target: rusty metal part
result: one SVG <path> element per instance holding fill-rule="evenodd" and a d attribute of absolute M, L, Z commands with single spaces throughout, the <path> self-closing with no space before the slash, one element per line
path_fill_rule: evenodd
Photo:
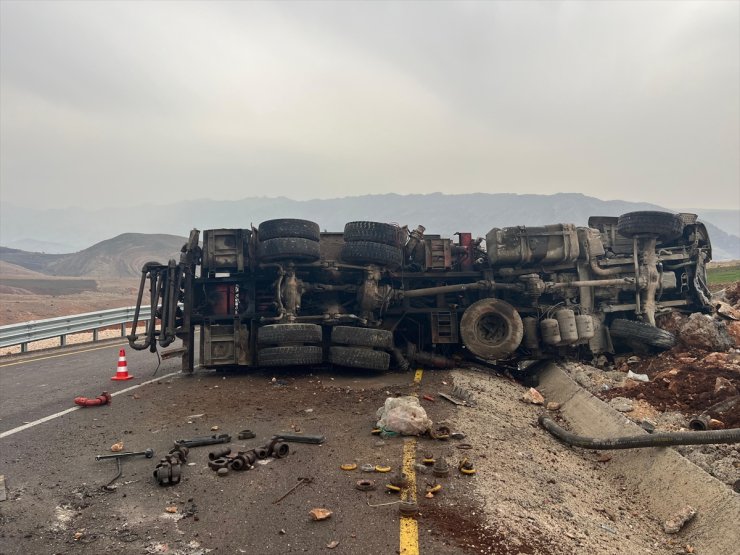
<path fill-rule="evenodd" d="M 257 456 L 254 450 L 250 450 L 250 451 L 243 452 L 239 452 L 239 455 L 244 457 L 247 462 L 249 466 L 253 466 L 257 460 Z"/>
<path fill-rule="evenodd" d="M 453 432 L 451 433 L 450 434 L 450 438 L 456 440 L 460 440 L 465 439 L 466 435 L 465 433 L 461 432 Z"/>
<path fill-rule="evenodd" d="M 357 469 L 357 464 L 355 463 L 350 463 L 348 464 L 344 464 L 340 465 L 340 469 L 344 471 L 352 471 Z"/>
<path fill-rule="evenodd" d="M 248 466 L 245 459 L 241 456 L 236 456 L 229 461 L 228 466 L 231 470 L 237 471 L 241 471 L 246 470 Z"/>
<path fill-rule="evenodd" d="M 433 475 L 437 477 L 445 477 L 449 476 L 450 470 L 449 465 L 443 457 L 439 457 L 435 462 L 433 466 L 432 471 Z"/>
<path fill-rule="evenodd" d="M 706 430 L 711 428 L 712 415 L 721 415 L 733 409 L 740 404 L 740 395 L 736 395 L 713 405 L 708 408 L 699 415 L 692 417 L 689 421 L 689 428 L 692 430 L 699 431 Z"/>
<path fill-rule="evenodd" d="M 284 442 L 297 443 L 322 444 L 326 439 L 324 435 L 311 435 L 305 434 L 283 433 L 275 434 L 272 439 L 276 439 Z"/>
<path fill-rule="evenodd" d="M 221 434 L 219 435 L 205 436 L 188 439 L 175 440 L 175 445 L 182 445 L 189 448 L 231 442 L 231 436 L 227 434 Z"/>
<path fill-rule="evenodd" d="M 100 487 L 105 491 L 110 492 L 114 492 L 116 488 L 112 487 L 113 483 L 122 476 L 122 463 L 120 458 L 116 458 L 117 474 L 106 484 Z"/>
<path fill-rule="evenodd" d="M 407 487 L 409 483 L 408 477 L 404 472 L 399 472 L 391 478 L 390 483 L 394 486 L 401 488 Z"/>
<path fill-rule="evenodd" d="M 282 442 L 276 442 L 272 447 L 272 455 L 276 458 L 282 458 L 288 455 L 289 451 L 289 444 Z"/>
<path fill-rule="evenodd" d="M 189 448 L 184 446 L 178 446 L 169 451 L 169 455 L 178 458 L 181 464 L 186 462 L 189 452 Z"/>
<path fill-rule="evenodd" d="M 223 447 L 213 451 L 208 454 L 208 459 L 212 461 L 213 460 L 229 456 L 231 452 L 231 447 Z"/>
<path fill-rule="evenodd" d="M 402 501 L 399 505 L 399 511 L 402 516 L 411 517 L 416 515 L 418 511 L 418 504 L 414 501 Z"/>
<path fill-rule="evenodd" d="M 355 485 L 356 489 L 363 491 L 370 491 L 376 488 L 375 482 L 371 480 L 366 479 L 362 479 L 357 481 Z"/>
<path fill-rule="evenodd" d="M 386 473 L 391 471 L 391 467 L 389 466 L 376 465 L 373 470 L 376 472 L 382 473 Z"/>
<path fill-rule="evenodd" d="M 463 474 L 470 475 L 477 473 L 472 463 L 466 458 L 464 458 L 459 462 L 458 467 L 459 471 Z"/>
<path fill-rule="evenodd" d="M 96 455 L 95 460 L 97 461 L 111 459 L 117 459 L 135 456 L 144 456 L 147 458 L 152 458 L 154 454 L 153 449 L 149 448 L 144 451 L 138 452 L 123 452 L 105 455 Z"/>
<path fill-rule="evenodd" d="M 422 459 L 422 463 L 425 465 L 430 466 L 434 464 L 435 463 L 435 459 L 432 453 L 425 453 Z"/>
<path fill-rule="evenodd" d="M 457 445 L 456 444 L 456 448 L 465 450 L 472 449 L 473 447 L 473 445 L 469 443 L 461 443 Z"/>
<path fill-rule="evenodd" d="M 258 459 L 266 459 L 269 455 L 269 451 L 268 447 L 261 447 L 254 450 L 256 455 Z"/>
<path fill-rule="evenodd" d="M 449 439 L 450 435 L 450 429 L 446 426 L 440 426 L 435 430 L 428 430 L 429 435 L 432 439 L 445 441 Z"/>
<path fill-rule="evenodd" d="M 220 457 L 222 458 L 218 458 L 211 460 L 209 460 L 208 464 L 209 468 L 215 471 L 221 468 L 228 466 L 230 460 L 224 457 Z"/>
<path fill-rule="evenodd" d="M 276 504 L 283 500 L 286 497 L 292 493 L 302 485 L 309 484 L 313 482 L 313 478 L 308 477 L 306 478 L 299 478 L 297 484 L 290 489 L 283 495 L 272 502 L 274 504 Z"/>
<path fill-rule="evenodd" d="M 181 473 L 182 463 L 185 461 L 187 454 L 176 448 L 169 454 L 160 460 L 153 472 L 153 476 L 160 486 L 166 486 L 175 485 L 179 483 L 181 479 Z"/>
<path fill-rule="evenodd" d="M 241 431 L 238 434 L 238 439 L 243 440 L 248 439 L 252 439 L 256 437 L 256 434 L 252 430 L 246 429 Z"/>

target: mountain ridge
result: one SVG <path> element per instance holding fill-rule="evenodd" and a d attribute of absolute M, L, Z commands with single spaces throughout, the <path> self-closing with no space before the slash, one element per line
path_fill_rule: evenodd
<path fill-rule="evenodd" d="M 559 193 L 551 195 L 496 193 L 403 195 L 389 193 L 332 199 L 294 200 L 283 197 L 254 197 L 237 200 L 213 200 L 181 201 L 166 205 L 146 205 L 108 210 L 56 209 L 47 211 L 18 207 L 13 208 L 0 202 L 0 235 L 6 245 L 22 238 L 70 244 L 79 249 L 95 244 L 102 237 L 111 237 L 133 231 L 145 234 L 174 234 L 186 236 L 191 228 L 245 228 L 265 220 L 282 217 L 302 218 L 316 221 L 322 230 L 341 231 L 348 220 L 370 220 L 393 222 L 414 227 L 422 223 L 429 233 L 450 235 L 458 231 L 470 231 L 475 236 L 484 236 L 491 228 L 518 225 L 537 225 L 564 222 L 586 225 L 589 215 L 617 216 L 623 213 L 638 210 L 669 210 L 653 204 L 618 200 L 603 200 L 580 193 Z M 740 259 L 740 237 L 731 235 L 704 219 L 711 235 L 716 259 Z"/>

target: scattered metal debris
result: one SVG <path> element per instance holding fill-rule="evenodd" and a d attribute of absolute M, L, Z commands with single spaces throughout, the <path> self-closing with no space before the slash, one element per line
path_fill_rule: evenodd
<path fill-rule="evenodd" d="M 299 478 L 297 484 L 290 489 L 283 495 L 272 502 L 273 504 L 277 504 L 281 501 L 300 487 L 300 486 L 312 483 L 314 478 L 307 477 L 305 478 Z"/>
<path fill-rule="evenodd" d="M 238 439 L 242 440 L 255 438 L 256 436 L 255 432 L 249 429 L 241 430 L 238 434 Z"/>
<path fill-rule="evenodd" d="M 116 459 L 117 474 L 107 483 L 100 488 L 107 492 L 112 492 L 116 489 L 112 484 L 122 476 L 122 459 L 124 458 L 143 455 L 147 458 L 152 458 L 154 454 L 153 449 L 149 448 L 141 452 L 124 452 L 106 455 L 96 455 L 95 460 L 97 461 L 113 459 Z"/>
<path fill-rule="evenodd" d="M 363 491 L 370 491 L 376 488 L 375 482 L 371 480 L 366 479 L 362 479 L 357 481 L 355 485 L 356 489 Z"/>
<path fill-rule="evenodd" d="M 175 441 L 175 447 L 179 446 L 183 446 L 188 448 L 204 446 L 231 442 L 231 436 L 227 434 L 221 434 L 219 435 L 203 436 L 190 439 L 181 439 Z"/>
<path fill-rule="evenodd" d="M 445 477 L 449 476 L 450 470 L 449 466 L 444 457 L 439 457 L 434 463 L 432 471 L 434 476 L 439 477 Z"/>
<path fill-rule="evenodd" d="M 185 445 L 177 445 L 171 450 L 168 455 L 162 458 L 153 471 L 153 475 L 160 486 L 176 485 L 180 482 L 181 478 L 182 465 L 186 462 L 189 450 Z"/>

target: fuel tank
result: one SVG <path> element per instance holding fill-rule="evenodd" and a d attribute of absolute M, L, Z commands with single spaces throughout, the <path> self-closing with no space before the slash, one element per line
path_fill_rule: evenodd
<path fill-rule="evenodd" d="M 578 259 L 580 251 L 577 231 L 574 224 L 554 224 L 537 227 L 530 227 L 522 226 L 491 229 L 486 236 L 486 240 L 489 262 L 494 266 L 526 266 L 544 264 L 558 264 L 572 262 Z"/>

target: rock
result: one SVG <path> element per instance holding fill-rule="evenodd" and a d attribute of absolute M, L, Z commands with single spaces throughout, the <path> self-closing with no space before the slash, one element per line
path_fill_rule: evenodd
<path fill-rule="evenodd" d="M 630 379 L 641 382 L 650 382 L 649 378 L 647 374 L 641 374 L 635 373 L 630 370 L 627 374 L 627 378 Z"/>
<path fill-rule="evenodd" d="M 679 335 L 679 330 L 687 322 L 687 316 L 675 311 L 673 311 L 665 314 L 656 316 L 656 325 L 660 328 L 672 333 L 677 336 Z"/>
<path fill-rule="evenodd" d="M 119 452 L 123 451 L 124 446 L 123 442 L 118 442 L 111 445 L 110 450 L 113 452 Z"/>
<path fill-rule="evenodd" d="M 740 321 L 733 321 L 727 323 L 727 327 L 728 333 L 733 341 L 735 347 L 740 349 Z"/>
<path fill-rule="evenodd" d="M 556 411 L 560 409 L 561 408 L 561 404 L 557 402 L 548 402 L 545 408 L 549 411 Z"/>
<path fill-rule="evenodd" d="M 689 522 L 696 516 L 697 512 L 693 507 L 687 505 L 684 507 L 672 517 L 665 521 L 663 524 L 664 532 L 670 534 L 676 534 Z"/>
<path fill-rule="evenodd" d="M 228 475 L 229 471 L 229 469 L 225 467 L 223 468 L 219 468 L 217 471 L 217 475 L 219 476 L 223 476 Z"/>
<path fill-rule="evenodd" d="M 687 347 L 709 351 L 727 351 L 732 347 L 733 342 L 728 332 L 726 324 L 707 315 L 699 313 L 693 313 L 689 317 L 687 322 L 680 327 L 679 334 L 679 339 L 682 344 Z"/>
<path fill-rule="evenodd" d="M 168 513 L 177 513 L 177 506 L 176 506 L 172 505 L 174 506 L 169 506 L 165 508 L 165 511 Z"/>
<path fill-rule="evenodd" d="M 308 512 L 312 519 L 316 521 L 322 521 L 327 519 L 331 517 L 333 513 L 332 511 L 324 508 L 315 508 Z"/>
<path fill-rule="evenodd" d="M 611 407 L 620 412 L 631 412 L 633 409 L 633 400 L 628 398 L 620 397 L 616 397 L 611 399 L 609 403 Z"/>
<path fill-rule="evenodd" d="M 714 392 L 716 394 L 723 392 L 728 392 L 731 396 L 738 395 L 738 390 L 735 384 L 730 380 L 722 376 L 718 376 L 715 381 Z"/>
<path fill-rule="evenodd" d="M 545 401 L 543 396 L 534 388 L 529 388 L 528 392 L 525 392 L 521 398 L 522 402 L 538 405 L 543 405 Z"/>
<path fill-rule="evenodd" d="M 333 549 L 335 548 L 339 545 L 339 541 L 335 540 L 334 540 L 325 546 L 329 549 Z"/>
<path fill-rule="evenodd" d="M 627 360 L 627 364 L 636 364 L 640 362 L 641 360 L 641 358 L 637 356 L 630 356 Z"/>
<path fill-rule="evenodd" d="M 725 424 L 721 421 L 713 418 L 710 418 L 708 424 L 708 428 L 711 430 L 716 430 L 723 429 L 725 428 Z"/>
<path fill-rule="evenodd" d="M 592 383 L 591 380 L 585 372 L 578 372 L 574 378 L 576 382 L 582 387 L 588 389 L 592 387 Z"/>
<path fill-rule="evenodd" d="M 732 320 L 740 320 L 740 310 L 733 307 L 727 303 L 720 301 L 714 302 L 714 305 L 716 310 L 719 315 Z"/>
<path fill-rule="evenodd" d="M 639 424 L 641 428 L 642 428 L 649 433 L 653 433 L 655 431 L 656 427 L 656 423 L 648 419 L 642 419 Z"/>

